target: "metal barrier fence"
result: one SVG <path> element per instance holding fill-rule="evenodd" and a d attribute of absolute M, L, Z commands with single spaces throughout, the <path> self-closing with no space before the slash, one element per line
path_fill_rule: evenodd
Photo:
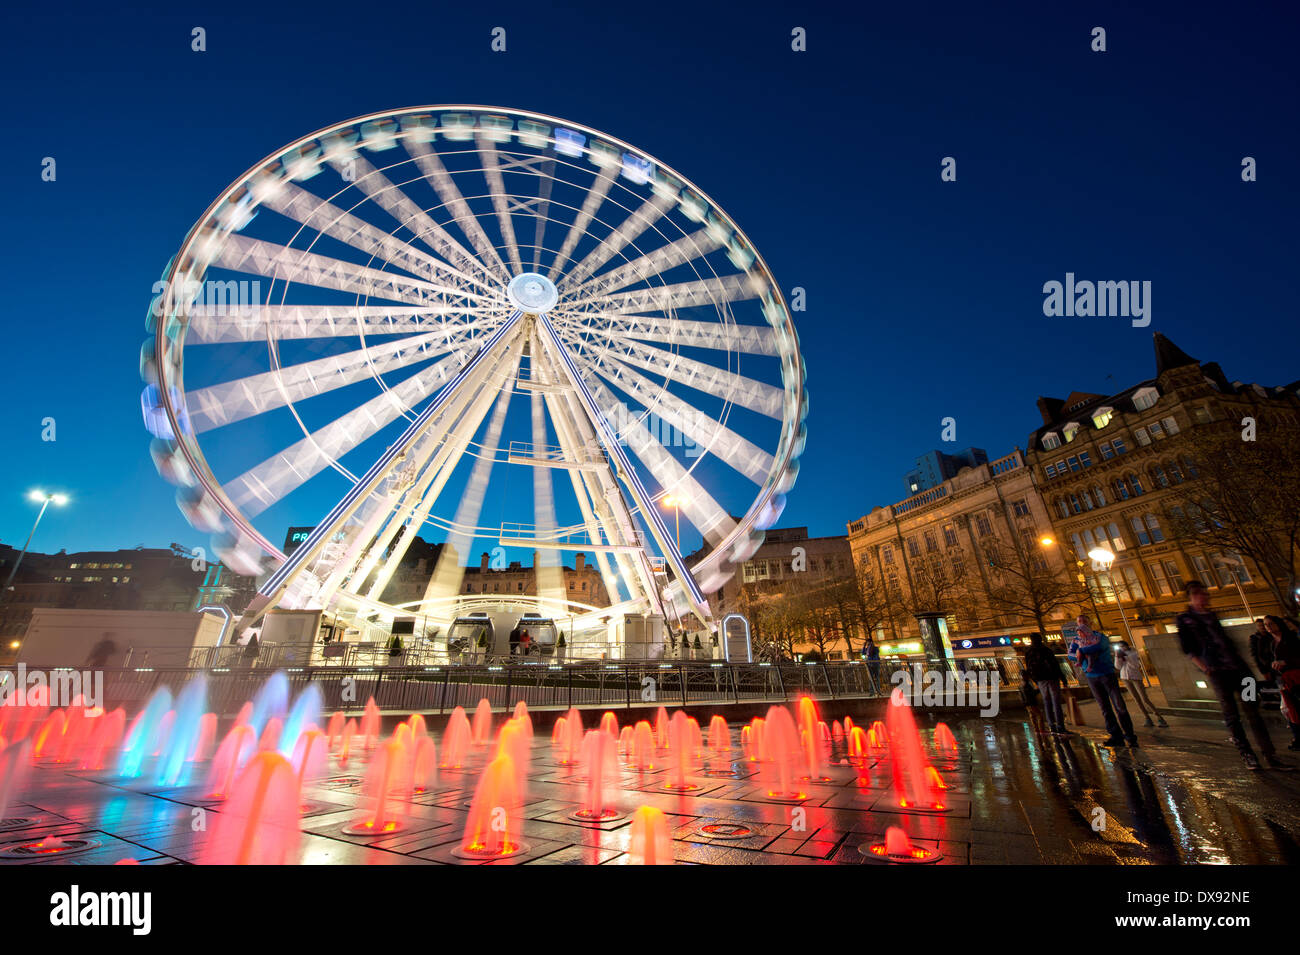
<path fill-rule="evenodd" d="M 497 712 L 510 709 L 522 700 L 531 708 L 620 707 L 647 704 L 669 705 L 782 702 L 806 695 L 819 699 L 882 697 L 888 694 L 893 685 L 875 679 L 869 666 L 855 663 L 805 665 L 623 662 L 596 664 L 327 667 L 283 667 L 292 695 L 313 683 L 321 693 L 325 711 L 359 709 L 371 697 L 382 710 L 444 714 L 459 705 L 471 710 L 484 697 Z M 207 679 L 209 710 L 228 717 L 253 696 L 276 668 L 259 665 L 246 667 L 136 667 L 104 670 L 103 706 L 136 709 L 163 686 L 176 695 L 189 680 L 201 675 Z"/>

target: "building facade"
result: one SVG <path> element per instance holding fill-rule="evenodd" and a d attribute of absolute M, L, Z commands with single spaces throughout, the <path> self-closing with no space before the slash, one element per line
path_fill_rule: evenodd
<path fill-rule="evenodd" d="M 1047 506 L 1062 554 L 1086 580 L 1091 606 L 1107 633 L 1129 636 L 1140 651 L 1151 634 L 1171 632 L 1175 615 L 1187 605 L 1182 589 L 1187 580 L 1198 579 L 1209 587 L 1216 611 L 1228 626 L 1281 610 L 1254 562 L 1187 532 L 1186 502 L 1195 496 L 1199 474 L 1195 446 L 1198 432 L 1208 429 L 1238 429 L 1246 418 L 1294 427 L 1300 419 L 1300 403 L 1294 386 L 1272 388 L 1229 381 L 1216 363 L 1199 363 L 1158 332 L 1154 337 L 1156 376 L 1110 396 L 1077 392 L 1064 399 L 1038 398 L 1043 425 L 1030 435 L 1026 460 Z M 1115 555 L 1110 567 L 1089 556 L 1100 549 Z"/>
<path fill-rule="evenodd" d="M 965 470 L 930 489 L 889 506 L 880 506 L 848 525 L 848 539 L 871 630 L 883 656 L 903 660 L 957 658 L 990 663 L 1013 654 L 1033 630 L 1055 631 L 1074 609 L 1069 594 L 1071 577 L 1056 548 L 1045 542 L 1052 524 L 1021 450 Z"/>

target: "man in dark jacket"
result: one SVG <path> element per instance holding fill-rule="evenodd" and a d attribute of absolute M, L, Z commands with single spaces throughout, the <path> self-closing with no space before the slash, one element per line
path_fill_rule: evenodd
<path fill-rule="evenodd" d="M 1261 617 L 1255 621 L 1256 629 L 1250 636 L 1250 649 L 1251 655 L 1265 683 L 1272 683 L 1274 679 L 1274 636 L 1266 630 L 1265 619 Z"/>
<path fill-rule="evenodd" d="M 1207 677 L 1219 700 L 1225 724 L 1248 767 L 1252 770 L 1260 770 L 1260 761 L 1247 739 L 1242 724 L 1241 709 L 1267 765 L 1276 769 L 1290 769 L 1278 760 L 1267 728 L 1262 719 L 1255 693 L 1244 694 L 1243 690 L 1254 679 L 1237 649 L 1224 630 L 1217 617 L 1209 608 L 1209 595 L 1201 581 L 1193 580 L 1187 583 L 1185 589 L 1189 603 L 1188 609 L 1177 616 L 1176 623 L 1181 649 Z"/>
<path fill-rule="evenodd" d="M 1036 685 L 1042 698 L 1045 712 L 1052 734 L 1056 736 L 1068 735 L 1064 725 L 1061 701 L 1061 683 L 1062 673 L 1056 657 L 1046 645 L 1043 633 L 1031 633 L 1030 646 L 1025 655 L 1025 677 Z"/>

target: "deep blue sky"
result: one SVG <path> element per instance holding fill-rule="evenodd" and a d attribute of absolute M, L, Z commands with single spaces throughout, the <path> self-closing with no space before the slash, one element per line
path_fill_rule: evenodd
<path fill-rule="evenodd" d="M 1162 331 L 1197 358 L 1220 361 L 1229 377 L 1272 384 L 1300 379 L 1295 357 L 1298 188 L 1296 15 L 1281 4 L 1167 4 L 1160 14 L 1108 3 L 906 4 L 813 13 L 801 4 L 589 4 L 560 11 L 541 4 L 379 5 L 267 3 L 240 15 L 210 6 L 167 5 L 154 14 L 27 4 L 5 10 L 0 58 L 9 134 L 0 159 L 8 201 L 0 249 L 5 266 L 5 465 L 0 472 L 0 541 L 21 545 L 35 512 L 23 496 L 32 486 L 67 491 L 75 503 L 47 515 L 34 546 L 44 551 L 205 542 L 174 509 L 171 489 L 154 473 L 140 416 L 137 359 L 152 285 L 188 229 L 220 190 L 259 158 L 314 129 L 365 112 L 411 105 L 467 102 L 526 108 L 567 118 L 632 142 L 692 178 L 721 204 L 759 246 L 783 288 L 805 287 L 809 310 L 797 315 L 814 408 L 802 475 L 782 521 L 832 535 L 873 506 L 898 500 L 914 456 L 939 445 L 940 418 L 957 418 L 958 442 L 1006 454 L 1037 426 L 1036 395 L 1115 390 L 1152 374 L 1151 332 Z M 1142 330 L 1119 318 L 1044 318 L 1041 285 L 1070 271 L 1087 278 L 1151 280 L 1154 322 Z M 957 157 L 958 182 L 940 182 L 940 157 Z M 491 27 L 507 28 L 508 53 L 489 51 Z M 1090 52 L 1091 27 L 1108 29 L 1108 53 Z M 1259 182 L 1240 182 L 1240 159 L 1258 159 Z M 190 27 L 206 27 L 208 52 L 190 52 Z M 791 27 L 808 29 L 808 52 L 789 51 Z M 58 182 L 40 182 L 43 156 L 57 159 Z M 56 418 L 57 442 L 41 442 L 41 420 Z"/>

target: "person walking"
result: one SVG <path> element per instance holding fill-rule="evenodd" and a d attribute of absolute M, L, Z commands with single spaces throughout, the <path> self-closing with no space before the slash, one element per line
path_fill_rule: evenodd
<path fill-rule="evenodd" d="M 1069 657 L 1080 664 L 1090 689 L 1101 711 L 1109 735 L 1102 745 L 1115 748 L 1126 741 L 1131 748 L 1138 748 L 1138 742 L 1122 693 L 1112 654 L 1109 638 L 1105 634 L 1092 630 L 1088 616 L 1079 615 L 1077 619 L 1077 634 L 1069 649 Z"/>
<path fill-rule="evenodd" d="M 1279 617 L 1270 615 L 1265 618 L 1265 625 L 1274 642 L 1272 650 L 1272 667 L 1281 698 L 1281 709 L 1288 722 L 1293 737 L 1287 748 L 1293 751 L 1300 750 L 1300 637 Z"/>
<path fill-rule="evenodd" d="M 93 646 L 86 660 L 84 665 L 91 668 L 104 668 L 112 655 L 116 653 L 118 648 L 112 638 L 113 634 L 109 632 L 104 632 L 102 639 Z"/>
<path fill-rule="evenodd" d="M 1210 608 L 1208 591 L 1200 580 L 1190 580 L 1185 587 L 1189 607 L 1175 618 L 1180 648 L 1208 678 L 1220 703 L 1224 722 L 1247 767 L 1253 771 L 1261 769 L 1259 758 L 1247 739 L 1242 723 L 1243 713 L 1265 762 L 1271 768 L 1288 771 L 1290 767 L 1278 760 L 1267 728 L 1262 719 L 1256 694 L 1242 694 L 1243 687 L 1254 679 L 1237 649 Z"/>
<path fill-rule="evenodd" d="M 1051 733 L 1055 736 L 1066 736 L 1069 732 L 1065 729 L 1061 700 L 1061 684 L 1062 674 L 1056 657 L 1046 645 L 1044 635 L 1040 633 L 1030 633 L 1030 645 L 1025 655 L 1025 675 L 1038 687 Z"/>
<path fill-rule="evenodd" d="M 1139 654 L 1123 640 L 1117 640 L 1115 646 L 1115 660 L 1122 683 L 1129 691 L 1144 717 L 1144 725 L 1148 727 L 1155 726 L 1157 721 L 1160 727 L 1168 728 L 1167 722 L 1152 703 L 1146 691 L 1144 670 Z"/>

